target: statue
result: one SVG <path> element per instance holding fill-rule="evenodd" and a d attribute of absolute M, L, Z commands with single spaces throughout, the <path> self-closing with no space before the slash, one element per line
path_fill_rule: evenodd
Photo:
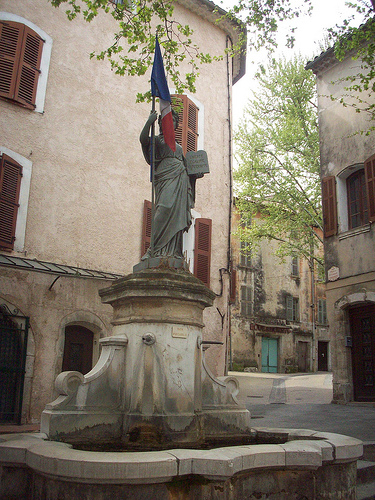
<path fill-rule="evenodd" d="M 151 257 L 174 257 L 183 259 L 183 233 L 188 231 L 192 221 L 190 209 L 194 207 L 195 189 L 195 180 L 204 174 L 187 175 L 186 161 L 183 155 L 182 147 L 176 142 L 176 148 L 175 152 L 165 143 L 161 132 L 155 139 L 154 188 L 155 192 L 154 213 L 152 232 L 153 254 L 151 255 L 151 246 L 141 260 Z M 149 136 L 150 128 L 157 118 L 157 112 L 152 110 L 140 135 L 140 140 L 144 156 L 148 164 L 150 164 L 151 138 Z M 179 121 L 178 113 L 172 109 L 174 129 L 177 129 Z"/>

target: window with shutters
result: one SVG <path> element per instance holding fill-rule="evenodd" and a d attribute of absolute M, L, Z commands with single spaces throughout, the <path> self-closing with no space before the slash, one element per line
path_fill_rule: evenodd
<path fill-rule="evenodd" d="M 250 243 L 246 241 L 241 241 L 240 246 L 240 266 L 247 267 L 251 267 L 251 256 Z"/>
<path fill-rule="evenodd" d="M 334 175 L 329 177 L 323 178 L 322 183 L 322 194 L 323 212 L 323 216 L 324 236 L 327 237 L 337 234 L 337 213 L 336 190 L 336 183 Z"/>
<path fill-rule="evenodd" d="M 31 110 L 43 112 L 45 93 L 52 43 L 51 38 L 31 22 L 12 14 L 1 12 L 0 17 L 0 97 Z"/>
<path fill-rule="evenodd" d="M 242 285 L 241 288 L 241 315 L 243 316 L 250 317 L 252 312 L 251 301 L 251 287 L 246 285 Z"/>
<path fill-rule="evenodd" d="M 286 298 L 286 319 L 289 321 L 294 321 L 298 322 L 299 320 L 299 299 L 289 295 Z"/>
<path fill-rule="evenodd" d="M 347 178 L 347 188 L 348 210 L 349 229 L 353 229 L 357 227 L 362 226 L 368 223 L 368 213 L 366 189 L 364 170 L 359 170 Z"/>
<path fill-rule="evenodd" d="M 327 323 L 327 314 L 326 299 L 319 299 L 318 302 L 318 323 L 324 325 L 328 324 Z"/>
<path fill-rule="evenodd" d="M 194 258 L 194 275 L 198 278 L 208 287 L 210 286 L 210 275 L 211 253 L 211 239 L 212 223 L 211 219 L 197 218 L 195 221 L 195 235 Z"/>
<path fill-rule="evenodd" d="M 364 166 L 366 187 L 366 191 L 368 208 L 368 218 L 369 222 L 375 222 L 375 154 L 369 158 L 365 161 Z"/>
<path fill-rule="evenodd" d="M 299 275 L 299 261 L 298 257 L 292 257 L 291 262 L 291 275 L 294 277 L 298 277 Z"/>
<path fill-rule="evenodd" d="M 175 133 L 177 142 L 181 145 L 184 154 L 189 151 L 197 151 L 198 147 L 198 106 L 190 99 L 185 95 L 171 95 L 174 108 L 179 112 L 179 125 Z"/>
<path fill-rule="evenodd" d="M 5 250 L 13 250 L 14 246 L 16 226 L 19 203 L 19 198 L 22 174 L 22 166 L 10 157 L 4 154 L 0 157 L 0 249 Z"/>

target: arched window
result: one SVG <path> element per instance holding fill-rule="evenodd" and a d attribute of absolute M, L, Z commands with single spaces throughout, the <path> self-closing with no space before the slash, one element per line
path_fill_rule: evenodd
<path fill-rule="evenodd" d="M 364 170 L 359 170 L 347 178 L 348 211 L 349 225 L 349 229 L 353 229 L 357 227 L 362 226 L 368 223 L 368 211 L 366 190 L 365 175 Z"/>

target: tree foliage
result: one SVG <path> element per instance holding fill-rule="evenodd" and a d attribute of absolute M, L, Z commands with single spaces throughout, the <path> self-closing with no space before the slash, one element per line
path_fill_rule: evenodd
<path fill-rule="evenodd" d="M 319 171 L 319 141 L 318 137 L 315 80 L 312 74 L 304 69 L 305 63 L 298 55 L 291 60 L 273 60 L 257 74 L 259 90 L 253 92 L 254 96 L 249 102 L 235 137 L 238 164 L 238 168 L 235 172 L 236 196 L 236 204 L 241 216 L 241 240 L 249 242 L 252 248 L 257 247 L 262 239 L 275 240 L 279 242 L 277 254 L 282 258 L 288 255 L 303 256 L 321 261 L 315 249 L 321 242 L 322 217 L 321 208 L 321 193 Z M 246 223 L 256 217 L 257 223 Z"/>
<path fill-rule="evenodd" d="M 117 23 L 117 29 L 114 34 L 113 43 L 110 47 L 101 48 L 90 56 L 102 60 L 107 59 L 116 73 L 122 75 L 143 76 L 153 63 L 156 32 L 161 46 L 164 50 L 164 65 L 178 94 L 186 91 L 195 92 L 195 83 L 198 76 L 200 65 L 223 59 L 224 54 L 216 56 L 202 52 L 200 48 L 194 41 L 194 33 L 190 26 L 183 24 L 175 17 L 173 0 L 98 0 L 47 0 L 55 7 L 65 6 L 68 19 L 72 20 L 80 16 L 89 23 L 102 12 L 111 15 Z M 227 53 L 231 56 L 244 48 L 245 35 L 238 19 L 241 17 L 249 32 L 251 47 L 258 49 L 263 46 L 270 48 L 276 45 L 275 38 L 279 24 L 284 21 L 300 15 L 302 7 L 292 7 L 292 0 L 238 0 L 237 4 L 227 12 L 218 7 L 214 10 L 219 24 L 225 17 L 238 26 L 238 44 L 227 49 Z M 150 98 L 150 93 L 140 94 L 136 95 L 139 102 Z M 310 5 L 311 0 L 303 0 L 302 4 Z M 292 37 L 288 40 L 291 44 Z"/>

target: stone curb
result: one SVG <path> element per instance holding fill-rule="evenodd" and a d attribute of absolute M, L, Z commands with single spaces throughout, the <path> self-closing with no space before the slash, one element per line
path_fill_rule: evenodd
<path fill-rule="evenodd" d="M 72 449 L 70 444 L 46 441 L 43 434 L 6 435 L 0 436 L 0 464 L 10 463 L 28 466 L 39 473 L 83 482 L 100 483 L 135 483 L 140 484 L 166 482 L 175 478 L 191 474 L 200 475 L 206 478 L 223 480 L 241 472 L 263 468 L 295 468 L 302 467 L 316 469 L 324 463 L 336 463 L 354 461 L 363 455 L 363 446 L 361 441 L 350 437 L 329 433 L 321 433 L 308 430 L 274 429 L 279 434 L 287 434 L 289 440 L 283 444 L 264 444 L 232 446 L 207 450 L 182 449 L 147 452 L 91 452 Z M 272 429 L 259 429 L 259 435 L 272 433 Z"/>

